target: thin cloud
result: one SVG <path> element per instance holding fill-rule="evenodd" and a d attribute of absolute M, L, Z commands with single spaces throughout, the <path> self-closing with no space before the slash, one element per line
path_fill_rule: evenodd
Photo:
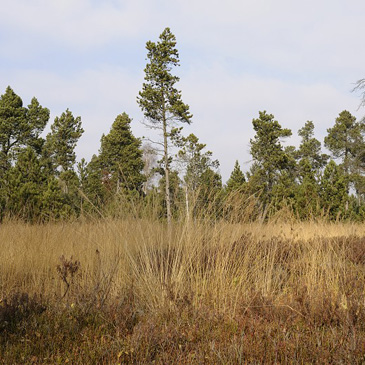
<path fill-rule="evenodd" d="M 86 0 L 70 0 L 54 1 L 40 0 L 32 1 L 17 0 L 5 3 L 0 14 L 1 28 L 13 29 L 17 32 L 27 32 L 38 38 L 47 38 L 75 47 L 87 48 L 99 46 L 117 39 L 135 36 L 146 23 L 150 7 L 149 2 L 133 1 L 114 2 L 106 1 L 97 3 Z"/>

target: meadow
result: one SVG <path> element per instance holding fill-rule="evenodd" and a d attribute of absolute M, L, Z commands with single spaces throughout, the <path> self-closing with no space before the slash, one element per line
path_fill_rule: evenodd
<path fill-rule="evenodd" d="M 31 224 L 7 220 L 0 225 L 0 358 L 3 363 L 89 363 L 283 363 L 365 363 L 365 228 L 363 224 L 319 221 L 299 222 L 282 216 L 268 221 L 239 223 L 207 220 L 173 222 L 170 227 L 156 219 L 127 218 L 121 219 L 80 219 L 74 222 Z"/>

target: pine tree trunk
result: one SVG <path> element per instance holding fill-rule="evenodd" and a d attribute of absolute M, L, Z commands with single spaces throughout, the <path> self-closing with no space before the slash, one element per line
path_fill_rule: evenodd
<path fill-rule="evenodd" d="M 170 225 L 172 216 L 171 211 L 170 190 L 169 173 L 168 154 L 168 150 L 167 129 L 167 124 L 165 118 L 163 121 L 164 147 L 164 151 L 165 169 L 165 196 L 167 212 L 167 221 L 168 225 Z"/>
<path fill-rule="evenodd" d="M 346 145 L 345 152 L 344 163 L 345 171 L 345 175 L 347 179 L 349 178 L 349 171 L 348 160 L 349 150 L 347 146 Z M 349 199 L 347 199 L 345 205 L 345 211 L 347 212 L 349 208 Z M 346 191 L 348 195 L 349 193 L 349 181 L 348 179 L 347 182 L 347 186 Z M 348 138 L 346 132 L 346 142 Z"/>

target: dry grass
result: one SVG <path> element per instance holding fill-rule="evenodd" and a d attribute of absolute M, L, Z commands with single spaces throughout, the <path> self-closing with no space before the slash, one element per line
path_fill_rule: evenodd
<path fill-rule="evenodd" d="M 306 361 L 360 363 L 365 360 L 365 225 L 319 222 L 297 223 L 283 217 L 277 217 L 269 223 L 233 224 L 218 222 L 176 223 L 169 229 L 158 221 L 130 219 L 36 225 L 8 222 L 0 226 L 1 258 L 0 275 L 0 295 L 3 300 L 0 310 L 0 328 L 2 335 L 0 357 L 11 363 L 71 361 L 75 363 L 92 362 L 142 362 L 220 363 Z"/>

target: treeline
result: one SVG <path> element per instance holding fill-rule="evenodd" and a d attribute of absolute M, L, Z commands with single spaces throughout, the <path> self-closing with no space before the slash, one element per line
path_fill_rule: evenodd
<path fill-rule="evenodd" d="M 282 128 L 272 115 L 262 111 L 252 123 L 256 134 L 249 144 L 253 163 L 245 174 L 237 161 L 229 179 L 224 186 L 218 170 L 219 163 L 194 134 L 175 138 L 177 153 L 169 156 L 169 194 L 173 218 L 205 216 L 217 218 L 244 216 L 248 211 L 251 219 L 270 215 L 284 208 L 290 208 L 299 219 L 309 219 L 320 216 L 332 219 L 348 219 L 363 220 L 365 216 L 365 167 L 364 122 L 359 122 L 347 111 L 342 111 L 329 130 L 324 142 L 331 155 L 323 154 L 320 142 L 314 136 L 314 123 L 308 120 L 298 133 L 302 140 L 298 148 L 282 145 L 282 140 L 293 133 L 288 129 Z M 126 113 L 117 116 L 108 134 L 102 136 L 99 151 L 88 163 L 83 159 L 76 165 L 75 147 L 83 132 L 80 117 L 74 117 L 71 111 L 67 110 L 54 120 L 49 133 L 43 138 L 42 133 L 49 121 L 50 112 L 34 98 L 26 108 L 21 99 L 9 86 L 0 99 L 0 197 L 1 217 L 14 217 L 30 221 L 39 221 L 99 214 L 116 216 L 143 209 L 146 214 L 157 214 L 161 218 L 166 217 L 166 184 L 163 159 L 159 160 L 159 152 L 150 144 L 142 145 L 141 139 L 135 137 L 131 130 L 131 120 Z"/>
<path fill-rule="evenodd" d="M 282 146 L 283 139 L 292 136 L 292 131 L 281 126 L 274 116 L 263 111 L 252 123 L 256 135 L 250 141 L 251 165 L 248 172 L 243 173 L 237 160 L 228 182 L 223 186 L 218 162 L 195 135 L 183 136 L 181 123 L 191 123 L 192 119 L 188 105 L 182 102 L 181 92 L 174 86 L 180 79 L 172 74 L 172 68 L 180 63 L 175 37 L 167 27 L 157 43 L 147 41 L 148 61 L 145 71 L 145 81 L 137 100 L 145 116 L 146 125 L 161 132 L 161 140 L 142 145 L 142 140 L 134 136 L 131 130 L 131 118 L 125 113 L 117 116 L 108 134 L 102 136 L 99 150 L 88 163 L 83 159 L 76 164 L 75 146 L 83 133 L 80 117 L 75 117 L 68 109 L 53 121 L 49 133 L 42 137 L 51 113 L 34 98 L 26 108 L 23 101 L 9 86 L 0 99 L 0 220 L 6 217 L 34 221 L 44 221 L 85 216 L 120 216 L 131 213 L 138 216 L 148 215 L 164 219 L 194 219 L 204 217 L 235 220 L 266 218 L 284 209 L 289 210 L 299 219 L 311 219 L 316 218 L 365 220 L 365 120 L 358 121 L 347 110 L 340 113 L 323 142 L 331 155 L 322 152 L 321 142 L 314 137 L 314 123 L 308 120 L 298 132 L 301 139 L 300 147 Z"/>

